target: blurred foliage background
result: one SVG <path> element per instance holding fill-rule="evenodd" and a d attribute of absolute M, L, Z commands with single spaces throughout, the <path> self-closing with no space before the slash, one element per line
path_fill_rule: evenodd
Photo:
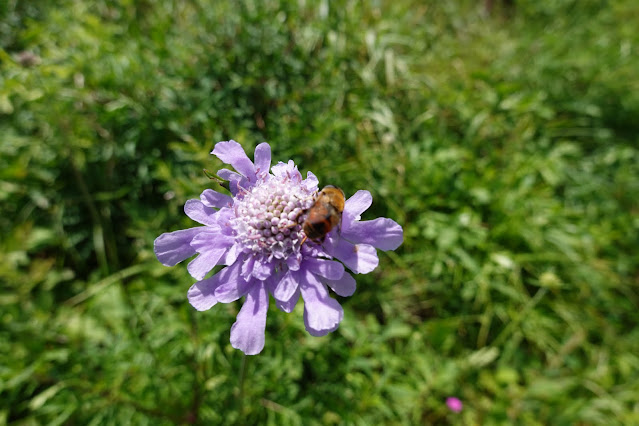
<path fill-rule="evenodd" d="M 0 1 L 0 424 L 487 424 L 639 424 L 639 31 L 639 4 L 632 0 L 495 1 L 490 11 L 484 2 L 354 1 L 57 0 Z M 185 298 L 192 281 L 183 265 L 166 269 L 152 255 L 153 240 L 161 233 L 194 226 L 182 212 L 183 203 L 211 185 L 201 169 L 217 170 L 222 164 L 208 154 L 217 140 L 238 139 L 250 153 L 258 142 L 270 141 L 275 161 L 293 159 L 304 173 L 309 170 L 351 194 L 362 188 L 372 191 L 375 203 L 363 219 L 387 215 L 404 226 L 405 242 L 398 251 L 382 254 L 378 270 L 358 278 L 358 292 L 342 302 L 346 317 L 336 333 L 317 339 L 304 332 L 301 308 L 287 315 L 271 306 L 263 354 L 246 359 L 229 345 L 229 330 L 240 305 L 220 305 L 205 313 L 195 312 Z M 452 413 L 443 402 L 453 395 L 465 402 L 462 413 Z"/>

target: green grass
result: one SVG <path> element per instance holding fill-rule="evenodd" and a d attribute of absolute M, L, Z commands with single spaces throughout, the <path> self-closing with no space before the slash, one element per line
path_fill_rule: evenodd
<path fill-rule="evenodd" d="M 55 3 L 7 1 L 0 9 L 0 424 L 511 424 L 639 424 L 639 123 L 639 33 L 635 30 L 639 8 L 633 1 L 518 1 L 511 10 L 497 5 L 489 17 L 481 2 L 394 2 L 202 1 L 61 0 Z M 264 352 L 246 359 L 229 345 L 229 332 L 240 304 L 220 305 L 200 314 L 187 303 L 186 292 L 193 281 L 183 264 L 166 269 L 153 257 L 152 242 L 161 233 L 193 226 L 182 212 L 183 203 L 211 185 L 201 169 L 216 170 L 223 165 L 209 154 L 215 142 L 233 138 L 250 151 L 262 140 L 271 144 L 275 161 L 293 159 L 300 168 L 352 194 L 359 189 L 370 189 L 375 201 L 364 217 L 390 216 L 404 227 L 406 241 L 397 251 L 381 255 L 379 269 L 358 279 L 358 291 L 342 300 L 346 317 L 337 331 L 321 339 L 304 331 L 301 306 L 289 315 L 270 307 Z M 443 403 L 447 396 L 457 396 L 465 403 L 462 413 L 452 414 Z"/>

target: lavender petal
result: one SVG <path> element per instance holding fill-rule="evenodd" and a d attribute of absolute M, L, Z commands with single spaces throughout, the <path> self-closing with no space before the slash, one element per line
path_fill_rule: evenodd
<path fill-rule="evenodd" d="M 156 238 L 154 242 L 154 252 L 159 261 L 166 266 L 174 266 L 180 262 L 194 255 L 196 252 L 190 245 L 193 238 L 207 227 L 196 227 L 188 229 L 165 233 Z"/>
<path fill-rule="evenodd" d="M 265 280 L 272 275 L 274 268 L 274 264 L 263 260 L 261 261 L 256 261 L 252 273 L 253 277 L 259 280 Z"/>
<path fill-rule="evenodd" d="M 184 207 L 184 211 L 188 217 L 195 221 L 205 225 L 212 226 L 218 226 L 217 222 L 216 217 L 217 210 L 206 206 L 199 200 L 195 199 L 191 199 L 186 202 Z"/>
<path fill-rule="evenodd" d="M 344 273 L 340 279 L 335 280 L 323 279 L 319 279 L 324 283 L 328 285 L 334 292 L 340 296 L 344 297 L 348 297 L 355 293 L 356 287 L 356 282 L 352 275 L 348 273 Z"/>
<path fill-rule="evenodd" d="M 221 262 L 222 264 L 227 265 L 231 265 L 235 263 L 238 257 L 241 253 L 241 248 L 239 244 L 233 244 L 229 249 L 224 256 Z"/>
<path fill-rule="evenodd" d="M 299 270 L 302 262 L 303 258 L 299 253 L 297 253 L 290 256 L 286 259 L 286 263 L 289 269 L 295 271 Z"/>
<path fill-rule="evenodd" d="M 246 294 L 253 281 L 247 281 L 241 277 L 241 262 L 238 260 L 237 262 L 219 272 L 215 277 L 219 276 L 220 285 L 215 288 L 215 296 L 221 303 L 229 303 L 234 301 Z"/>
<path fill-rule="evenodd" d="M 232 236 L 221 234 L 219 228 L 209 227 L 203 227 L 203 231 L 196 235 L 192 240 L 190 244 L 197 252 L 201 252 L 213 249 L 226 249 L 233 245 L 235 240 Z"/>
<path fill-rule="evenodd" d="M 247 179 L 240 174 L 227 169 L 221 169 L 217 171 L 217 175 L 223 179 L 229 181 L 229 189 L 231 193 L 234 197 L 238 195 L 240 188 L 249 189 L 253 186 Z"/>
<path fill-rule="evenodd" d="M 307 173 L 307 177 L 302 183 L 303 185 L 309 193 L 312 193 L 318 190 L 318 183 L 319 183 L 318 179 L 312 172 L 308 171 Z"/>
<path fill-rule="evenodd" d="M 328 279 L 335 280 L 341 278 L 344 273 L 344 268 L 342 264 L 338 262 L 326 259 L 316 258 L 309 258 L 304 260 L 304 267 L 315 274 L 323 277 Z"/>
<path fill-rule="evenodd" d="M 192 287 L 188 290 L 187 297 L 190 304 L 199 311 L 204 311 L 209 309 L 219 302 L 218 301 L 214 294 L 215 288 L 220 284 L 217 275 L 208 279 L 197 282 L 191 286 Z"/>
<path fill-rule="evenodd" d="M 332 249 L 330 254 L 342 262 L 355 273 L 361 273 L 365 274 L 374 270 L 378 265 L 379 261 L 376 250 L 373 246 L 366 244 L 359 244 L 355 245 L 343 239 L 340 239 L 336 247 Z"/>
<path fill-rule="evenodd" d="M 252 276 L 253 268 L 256 261 L 256 256 L 252 255 L 249 255 L 244 259 L 242 264 L 241 275 L 244 279 L 248 281 Z"/>
<path fill-rule="evenodd" d="M 370 207 L 372 203 L 372 196 L 368 190 L 359 190 L 352 196 L 346 200 L 342 217 L 342 226 L 341 231 L 343 232 L 347 230 L 350 224 L 360 219 L 360 215 Z"/>
<path fill-rule="evenodd" d="M 244 176 L 251 182 L 255 182 L 255 170 L 253 162 L 249 159 L 241 145 L 235 141 L 232 140 L 224 142 L 218 142 L 215 146 L 211 154 L 215 155 L 222 161 L 233 166 L 238 172 Z"/>
<path fill-rule="evenodd" d="M 312 336 L 323 336 L 336 329 L 343 318 L 343 310 L 340 304 L 336 300 L 329 297 L 326 287 L 309 271 L 305 271 L 300 286 L 301 293 L 304 300 L 304 320 L 306 329 Z"/>
<path fill-rule="evenodd" d="M 292 182 L 296 184 L 302 182 L 302 176 L 297 167 L 291 159 L 286 163 L 280 162 L 271 168 L 273 175 L 280 177 L 288 177 Z"/>
<path fill-rule="evenodd" d="M 255 148 L 254 157 L 255 166 L 255 171 L 256 175 L 261 176 L 266 176 L 269 171 L 271 163 L 271 149 L 269 144 L 264 142 L 260 144 Z"/>
<path fill-rule="evenodd" d="M 265 284 L 263 282 L 254 286 L 248 294 L 235 322 L 232 327 L 230 340 L 233 347 L 242 351 L 247 355 L 255 355 L 259 353 L 263 350 L 265 342 L 265 327 L 269 301 Z"/>
<path fill-rule="evenodd" d="M 217 171 L 217 175 L 221 178 L 225 180 L 232 181 L 238 181 L 242 179 L 242 175 L 236 172 L 232 171 L 228 169 L 221 169 Z"/>
<path fill-rule="evenodd" d="M 283 302 L 276 299 L 275 298 L 277 308 L 287 313 L 291 313 L 295 307 L 298 301 L 300 296 L 300 292 L 299 288 L 298 288 L 293 295 L 287 302 Z"/>
<path fill-rule="evenodd" d="M 216 218 L 217 224 L 219 225 L 221 233 L 228 236 L 232 236 L 234 235 L 231 221 L 235 218 L 235 213 L 233 209 L 228 207 L 224 207 L 217 211 Z"/>
<path fill-rule="evenodd" d="M 207 189 L 202 192 L 200 198 L 201 202 L 207 207 L 218 208 L 227 207 L 233 205 L 233 199 L 231 196 L 217 192 L 211 189 Z"/>
<path fill-rule="evenodd" d="M 289 270 L 281 279 L 277 285 L 273 293 L 273 297 L 278 301 L 283 302 L 288 302 L 293 296 L 298 289 L 299 285 L 299 278 L 298 273 L 293 271 Z"/>
<path fill-rule="evenodd" d="M 368 244 L 382 250 L 394 250 L 402 244 L 403 240 L 403 231 L 401 226 L 391 219 L 385 218 L 378 218 L 370 221 L 356 221 L 350 224 L 347 229 L 342 230 L 341 236 L 346 239 L 357 244 Z"/>
<path fill-rule="evenodd" d="M 219 249 L 211 249 L 201 252 L 198 257 L 197 257 L 188 264 L 187 269 L 188 271 L 195 279 L 202 280 L 206 275 L 210 271 L 217 265 L 222 257 L 226 252 L 228 248 L 223 248 Z"/>

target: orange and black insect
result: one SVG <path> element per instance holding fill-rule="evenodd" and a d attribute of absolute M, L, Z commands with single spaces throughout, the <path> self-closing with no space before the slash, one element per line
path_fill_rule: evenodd
<path fill-rule="evenodd" d="M 302 244 L 308 238 L 316 242 L 323 241 L 326 235 L 336 226 L 340 224 L 345 202 L 345 197 L 344 193 L 341 189 L 331 185 L 327 185 L 318 193 L 314 203 L 307 211 L 307 216 L 302 228 L 305 235 Z"/>

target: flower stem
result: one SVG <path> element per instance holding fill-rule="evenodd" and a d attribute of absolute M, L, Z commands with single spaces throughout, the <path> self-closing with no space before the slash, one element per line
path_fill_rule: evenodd
<path fill-rule="evenodd" d="M 245 418 L 244 407 L 244 385 L 246 376 L 246 372 L 248 360 L 247 354 L 242 354 L 242 358 L 239 375 L 239 384 L 238 407 L 240 418 Z"/>

